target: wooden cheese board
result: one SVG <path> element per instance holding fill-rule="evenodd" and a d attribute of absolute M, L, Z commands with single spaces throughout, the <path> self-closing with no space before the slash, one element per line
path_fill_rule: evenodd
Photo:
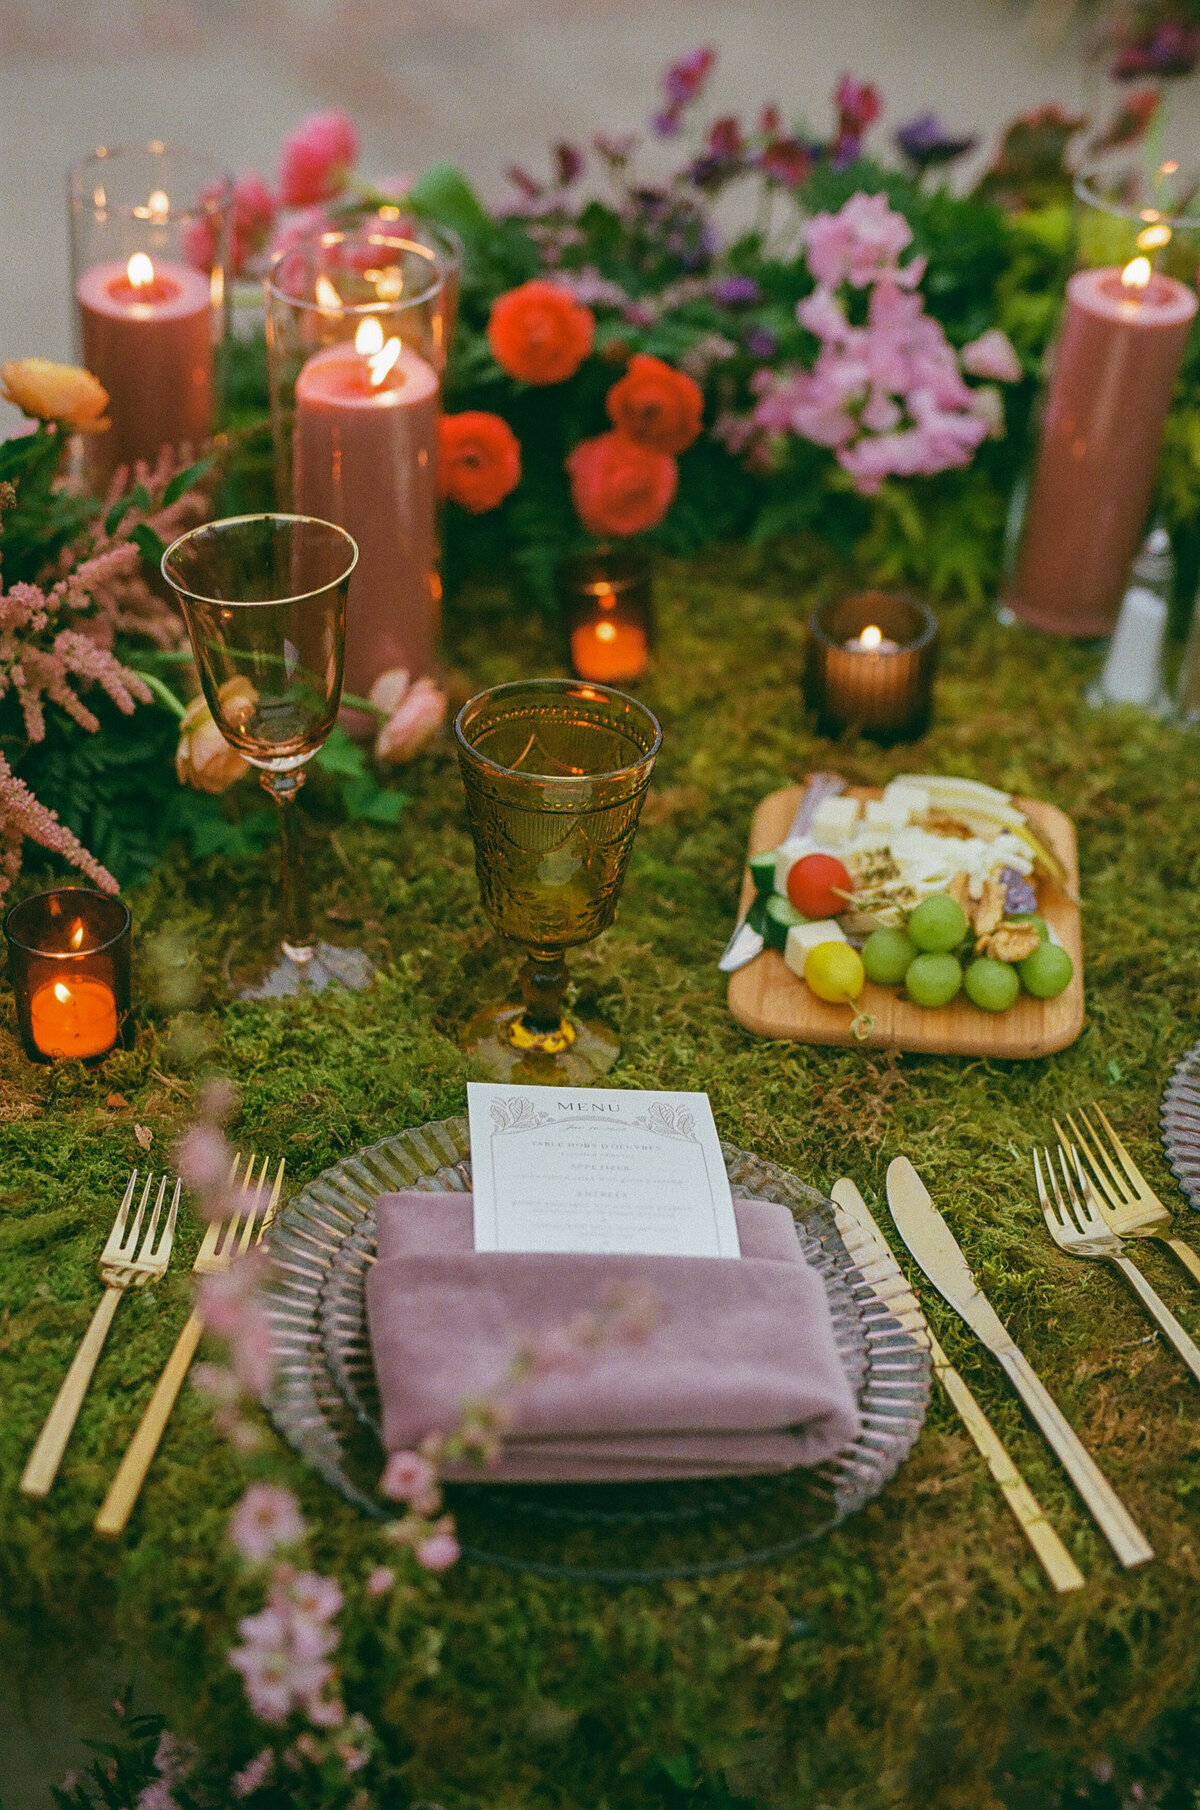
<path fill-rule="evenodd" d="M 868 1036 L 853 1035 L 851 1008 L 822 1001 L 787 967 L 781 954 L 768 949 L 731 976 L 728 992 L 729 1010 L 740 1023 L 760 1036 L 822 1044 L 1011 1059 L 1033 1059 L 1064 1049 L 1077 1038 L 1083 1026 L 1084 1006 L 1077 847 L 1073 822 L 1049 803 L 1017 797 L 1013 801 L 1033 830 L 1059 858 L 1068 877 L 1064 887 L 1041 875 L 1036 878 L 1038 909 L 1073 960 L 1075 974 L 1063 994 L 1046 1002 L 1023 994 L 1007 1012 L 992 1015 L 972 1005 L 962 994 L 948 1006 L 929 1011 L 907 1000 L 901 990 L 866 983 L 856 1005 L 875 1022 Z M 773 849 L 785 838 L 804 789 L 796 785 L 771 794 L 760 803 L 752 820 L 748 851 L 751 856 Z M 747 872 L 738 909 L 744 913 L 753 898 L 753 882 Z M 849 794 L 863 800 L 883 796 L 879 788 L 850 787 Z"/>

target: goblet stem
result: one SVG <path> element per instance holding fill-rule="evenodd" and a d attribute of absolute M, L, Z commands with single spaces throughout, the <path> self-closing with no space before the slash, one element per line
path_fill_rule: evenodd
<path fill-rule="evenodd" d="M 531 950 L 519 977 L 524 1005 L 523 1024 L 527 1031 L 539 1036 L 557 1032 L 563 1027 L 564 1001 L 568 975 L 563 951 Z"/>
<path fill-rule="evenodd" d="M 260 779 L 276 805 L 280 838 L 283 947 L 285 955 L 298 965 L 310 962 L 316 954 L 312 924 L 310 899 L 295 800 L 304 779 L 303 769 L 287 773 L 263 773 Z"/>

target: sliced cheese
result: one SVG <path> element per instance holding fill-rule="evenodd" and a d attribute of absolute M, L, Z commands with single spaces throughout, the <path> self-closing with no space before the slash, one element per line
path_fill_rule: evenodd
<path fill-rule="evenodd" d="M 824 799 L 818 806 L 812 822 L 812 834 L 817 841 L 834 848 L 842 847 L 851 839 L 859 819 L 859 802 L 855 798 L 843 795 Z"/>

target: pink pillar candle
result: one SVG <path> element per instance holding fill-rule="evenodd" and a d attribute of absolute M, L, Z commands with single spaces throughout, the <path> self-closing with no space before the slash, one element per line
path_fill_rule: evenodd
<path fill-rule="evenodd" d="M 92 266 L 79 278 L 76 294 L 81 316 L 83 361 L 108 392 L 111 423 L 102 452 L 110 464 L 156 461 L 163 446 L 199 448 L 213 430 L 213 349 L 209 276 L 177 262 L 160 260 L 155 265 L 141 253 L 127 263 L 111 262 Z"/>
<path fill-rule="evenodd" d="M 438 377 L 430 362 L 394 339 L 371 357 L 347 343 L 321 349 L 307 360 L 296 381 L 293 459 L 294 508 L 344 527 L 359 545 L 359 560 L 349 585 L 346 620 L 345 686 L 364 696 L 382 672 L 402 666 L 414 677 L 433 670 L 440 620 L 436 551 Z"/>
<path fill-rule="evenodd" d="M 1111 634 L 1149 509 L 1169 402 L 1197 306 L 1196 293 L 1174 278 L 1148 272 L 1143 259 L 1141 272 L 1113 268 L 1078 271 L 1068 282 L 1066 312 L 1048 392 L 1042 435 L 1028 500 L 1019 559 L 1006 598 L 1015 614 L 1039 629 L 1067 636 L 1090 637 Z M 1140 287 L 1128 280 L 1135 273 L 1149 277 Z"/>

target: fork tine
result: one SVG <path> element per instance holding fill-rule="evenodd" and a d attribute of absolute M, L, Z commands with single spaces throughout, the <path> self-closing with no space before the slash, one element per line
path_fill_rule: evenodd
<path fill-rule="evenodd" d="M 238 1255 L 244 1253 L 250 1244 L 261 1202 L 267 1159 L 264 1155 L 259 1171 L 257 1183 L 254 1179 L 255 1154 L 251 1154 L 247 1167 L 243 1189 L 243 1197 L 246 1203 L 245 1214 L 237 1247 Z"/>
<path fill-rule="evenodd" d="M 1115 1166 L 1102 1141 L 1084 1112 L 1080 1109 L 1079 1116 L 1083 1127 L 1075 1127 L 1077 1136 L 1088 1156 L 1091 1168 L 1099 1179 L 1103 1192 L 1117 1207 L 1129 1205 L 1135 1198 L 1125 1178 Z"/>
<path fill-rule="evenodd" d="M 153 1173 L 149 1172 L 147 1177 L 135 1218 L 127 1238 L 122 1238 L 121 1255 L 132 1259 L 135 1254 L 139 1235 L 153 1183 Z"/>
<path fill-rule="evenodd" d="M 218 1242 L 230 1221 L 217 1218 L 209 1221 L 194 1266 L 196 1267 L 215 1258 Z M 242 1159 L 239 1154 L 235 1154 L 232 1159 L 227 1183 L 228 1189 L 233 1190 Z M 236 1223 L 236 1213 L 232 1223 Z"/>
<path fill-rule="evenodd" d="M 102 1254 L 101 1261 L 116 1261 L 119 1256 L 129 1209 L 138 1180 L 138 1170 L 135 1168 L 126 1187 L 117 1215 Z"/>
<path fill-rule="evenodd" d="M 285 1169 L 285 1159 L 280 1157 L 272 1190 L 259 1232 L 260 1240 L 272 1224 L 277 1211 L 280 1197 Z"/>
<path fill-rule="evenodd" d="M 1147 1185 L 1143 1176 L 1133 1161 L 1123 1143 L 1097 1102 L 1093 1102 L 1093 1108 L 1105 1129 L 1132 1185 L 1138 1191 L 1146 1190 Z"/>
<path fill-rule="evenodd" d="M 156 1261 L 166 1263 L 171 1254 L 181 1196 L 182 1181 L 177 1178 L 175 1185 L 166 1223 L 156 1249 L 153 1254 Z"/>
<path fill-rule="evenodd" d="M 1082 1231 L 1088 1231 L 1088 1217 L 1076 1192 L 1067 1158 L 1069 1149 L 1072 1156 L 1078 1161 L 1077 1154 L 1072 1146 L 1059 1145 L 1059 1160 L 1074 1221 Z"/>
<path fill-rule="evenodd" d="M 161 1178 L 152 1215 L 138 1257 L 138 1262 L 146 1262 L 152 1250 L 164 1200 L 169 1176 L 164 1172 Z"/>
<path fill-rule="evenodd" d="M 1033 1153 L 1037 1188 L 1039 1200 L 1048 1229 L 1056 1243 L 1061 1241 L 1061 1228 L 1054 1214 L 1043 1177 L 1037 1149 L 1035 1145 Z M 1050 1174 L 1053 1182 L 1053 1172 L 1051 1167 Z M 1049 1169 L 1049 1160 L 1047 1152 L 1047 1164 Z"/>

